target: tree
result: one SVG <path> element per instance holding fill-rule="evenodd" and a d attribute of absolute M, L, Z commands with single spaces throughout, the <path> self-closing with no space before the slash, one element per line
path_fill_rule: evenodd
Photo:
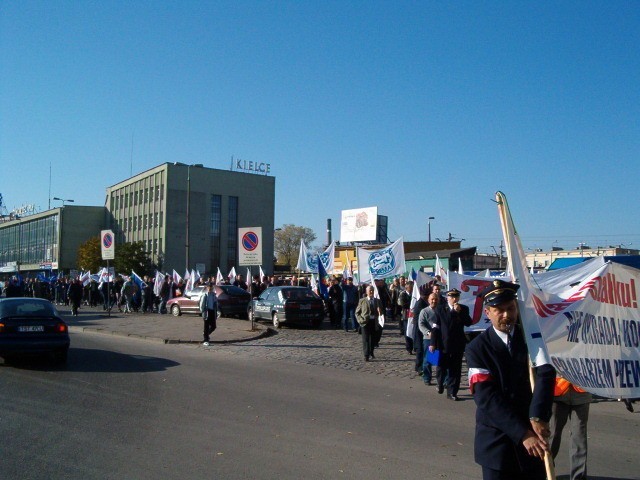
<path fill-rule="evenodd" d="M 139 275 L 151 274 L 155 268 L 146 250 L 142 241 L 136 241 L 138 242 L 123 243 L 117 246 L 115 250 L 114 266 L 117 273 L 129 275 L 133 269 Z"/>
<path fill-rule="evenodd" d="M 314 232 L 308 227 L 297 226 L 292 224 L 285 224 L 280 229 L 276 229 L 274 236 L 274 249 L 278 263 L 294 268 L 299 254 L 301 239 L 308 247 L 316 238 Z"/>
<path fill-rule="evenodd" d="M 78 268 L 83 271 L 90 271 L 96 273 L 101 268 L 102 258 L 100 242 L 100 236 L 96 236 L 89 239 L 78 247 L 76 263 Z"/>

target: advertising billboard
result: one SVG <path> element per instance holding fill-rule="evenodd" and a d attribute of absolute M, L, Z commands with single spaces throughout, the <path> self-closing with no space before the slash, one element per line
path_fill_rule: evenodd
<path fill-rule="evenodd" d="M 378 207 L 367 207 L 358 209 L 344 210 L 341 213 L 341 221 L 340 242 L 376 241 L 377 235 L 377 217 Z"/>

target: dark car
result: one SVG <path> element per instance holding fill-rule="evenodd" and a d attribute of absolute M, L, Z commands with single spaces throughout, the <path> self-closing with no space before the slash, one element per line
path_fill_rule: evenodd
<path fill-rule="evenodd" d="M 283 323 L 290 324 L 294 323 L 319 328 L 324 320 L 324 304 L 320 297 L 306 287 L 286 286 L 268 287 L 256 298 L 252 300 L 249 310 L 249 316 L 253 319 L 265 319 L 270 320 L 275 328 L 279 328 Z"/>
<path fill-rule="evenodd" d="M 66 363 L 70 344 L 67 326 L 52 303 L 44 299 L 24 297 L 0 298 L 0 356 L 6 360 L 31 355 L 52 354 L 55 361 L 59 363 Z"/>
<path fill-rule="evenodd" d="M 241 288 L 231 285 L 217 285 L 214 287 L 218 301 L 218 317 L 226 317 L 233 316 L 246 317 L 248 305 L 250 301 L 250 294 Z M 167 309 L 175 316 L 179 316 L 185 313 L 189 313 L 200 314 L 199 303 L 201 296 L 206 293 L 206 286 L 198 286 L 187 292 L 182 296 L 171 299 L 167 302 Z"/>

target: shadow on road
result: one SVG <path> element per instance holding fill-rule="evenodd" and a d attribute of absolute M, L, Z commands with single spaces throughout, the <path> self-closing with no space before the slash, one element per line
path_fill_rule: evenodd
<path fill-rule="evenodd" d="M 21 359 L 12 359 L 8 364 L 5 360 L 4 367 L 10 367 L 22 369 L 41 371 L 97 372 L 114 373 L 134 373 L 163 371 L 179 365 L 180 363 L 163 358 L 140 355 L 132 355 L 103 350 L 76 348 L 71 347 L 69 353 L 67 365 L 56 365 L 48 356 L 28 357 Z"/>

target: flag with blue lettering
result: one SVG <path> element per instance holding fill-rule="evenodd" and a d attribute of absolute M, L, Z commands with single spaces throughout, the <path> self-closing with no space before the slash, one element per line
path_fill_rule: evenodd
<path fill-rule="evenodd" d="M 301 240 L 298 262 L 296 268 L 303 272 L 318 273 L 318 258 L 319 256 L 325 271 L 329 272 L 333 272 L 334 268 L 335 242 L 333 242 L 321 253 L 319 255 L 312 252 L 308 249 L 304 243 L 304 240 Z"/>
<path fill-rule="evenodd" d="M 370 283 L 372 278 L 381 279 L 401 275 L 406 271 L 404 248 L 403 239 L 401 238 L 388 246 L 376 249 L 371 249 L 357 248 L 359 281 L 366 283 Z"/>

